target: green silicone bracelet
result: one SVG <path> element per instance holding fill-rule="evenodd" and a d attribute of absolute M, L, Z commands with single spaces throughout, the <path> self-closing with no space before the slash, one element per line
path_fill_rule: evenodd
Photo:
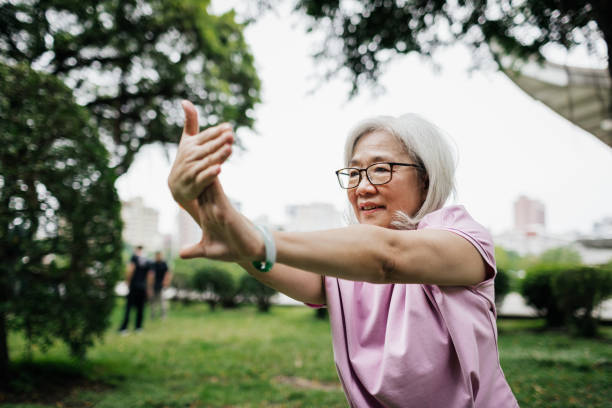
<path fill-rule="evenodd" d="M 267 272 L 272 269 L 276 259 L 276 251 L 275 242 L 273 238 L 271 233 L 267 227 L 260 225 L 256 224 L 255 226 L 261 234 L 264 241 L 265 251 L 265 260 L 261 261 L 253 261 L 252 264 L 258 271 L 263 272 Z"/>

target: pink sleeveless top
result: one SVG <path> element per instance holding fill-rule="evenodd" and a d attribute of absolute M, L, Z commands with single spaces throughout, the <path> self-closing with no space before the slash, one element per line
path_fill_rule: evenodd
<path fill-rule="evenodd" d="M 334 358 L 341 382 L 351 407 L 392 407 L 437 408 L 489 407 L 502 408 L 519 407 L 517 402 L 505 378 L 499 363 L 493 281 L 495 270 L 494 247 L 490 234 L 469 215 L 463 206 L 449 206 L 429 214 L 422 219 L 417 229 L 436 229 L 447 230 L 462 236 L 474 245 L 488 265 L 487 280 L 473 287 L 448 287 L 418 284 L 376 284 L 325 277 L 325 285 L 333 340 Z"/>

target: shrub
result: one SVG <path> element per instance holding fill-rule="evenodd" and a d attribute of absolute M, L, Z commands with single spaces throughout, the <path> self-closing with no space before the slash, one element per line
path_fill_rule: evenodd
<path fill-rule="evenodd" d="M 236 299 L 238 288 L 236 283 L 231 274 L 221 267 L 211 265 L 205 268 L 198 269 L 193 276 L 193 285 L 195 289 L 204 293 L 206 300 L 211 307 L 213 311 L 218 303 L 223 307 L 228 308 L 237 306 Z"/>
<path fill-rule="evenodd" d="M 597 329 L 597 322 L 593 315 L 593 311 L 596 306 L 612 294 L 612 271 L 607 269 L 585 266 L 570 268 L 559 271 L 552 279 L 552 287 L 554 296 L 558 306 L 567 322 L 571 324 L 578 334 L 591 337 L 596 335 Z"/>
<path fill-rule="evenodd" d="M 244 299 L 247 302 L 256 304 L 259 311 L 264 312 L 268 312 L 271 305 L 271 297 L 278 291 L 263 284 L 250 275 L 245 273 L 240 280 L 239 293 Z"/>
<path fill-rule="evenodd" d="M 558 327 L 564 325 L 564 317 L 555 300 L 552 285 L 552 279 L 559 271 L 564 269 L 564 266 L 554 265 L 547 265 L 542 264 L 531 267 L 526 271 L 526 275 L 521 285 L 521 292 L 528 305 L 534 307 L 539 315 L 545 318 L 547 326 L 552 327 Z"/>
<path fill-rule="evenodd" d="M 594 308 L 604 300 L 612 295 L 612 270 L 605 267 L 594 267 L 579 265 L 539 265 L 528 270 L 522 285 L 522 292 L 528 303 L 537 309 L 540 315 L 546 318 L 547 326 L 552 327 L 566 325 L 570 325 L 577 334 L 584 336 L 596 336 L 597 323 L 593 315 Z"/>
<path fill-rule="evenodd" d="M 502 304 L 505 297 L 510 291 L 511 287 L 511 278 L 508 272 L 501 268 L 497 268 L 497 273 L 494 280 L 495 298 L 495 302 L 498 307 Z"/>

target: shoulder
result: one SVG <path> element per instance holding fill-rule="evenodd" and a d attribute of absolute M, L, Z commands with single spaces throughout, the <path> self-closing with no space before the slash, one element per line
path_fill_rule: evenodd
<path fill-rule="evenodd" d="M 451 206 L 447 206 L 425 215 L 419 223 L 417 229 L 432 228 L 443 226 L 453 227 L 476 228 L 482 229 L 486 231 L 486 229 L 481 225 L 471 216 L 463 205 L 453 205 Z"/>
<path fill-rule="evenodd" d="M 454 205 L 442 208 L 426 215 L 418 224 L 417 229 L 444 229 L 460 231 L 476 237 L 480 240 L 488 241 L 492 243 L 492 237 L 488 230 L 474 219 L 468 212 L 463 205 Z"/>
<path fill-rule="evenodd" d="M 449 231 L 461 236 L 474 245 L 489 267 L 488 276 L 491 277 L 495 275 L 495 269 L 494 244 L 492 236 L 487 229 L 476 221 L 468 212 L 463 205 L 452 205 L 440 209 L 426 215 L 419 223 L 417 227 L 418 230 L 427 229 L 437 229 Z"/>

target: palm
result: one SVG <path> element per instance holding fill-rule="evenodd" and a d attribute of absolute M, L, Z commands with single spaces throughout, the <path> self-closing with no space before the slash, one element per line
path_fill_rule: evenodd
<path fill-rule="evenodd" d="M 256 231 L 247 219 L 235 210 L 225 195 L 219 180 L 215 180 L 198 198 L 198 207 L 200 223 L 203 232 L 201 241 L 194 246 L 181 252 L 181 257 L 204 257 L 221 260 L 238 262 L 256 257 L 261 243 L 261 239 Z"/>

